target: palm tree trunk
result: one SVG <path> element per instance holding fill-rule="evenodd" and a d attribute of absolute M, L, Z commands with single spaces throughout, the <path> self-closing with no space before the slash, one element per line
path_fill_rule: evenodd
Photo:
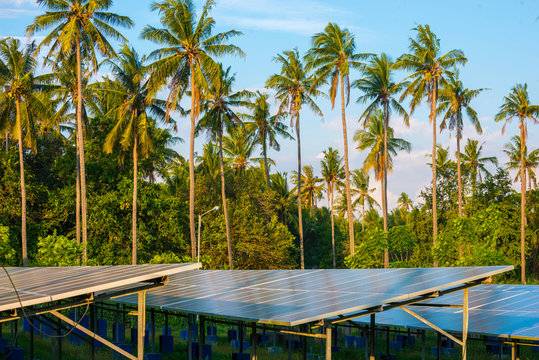
<path fill-rule="evenodd" d="M 304 244 L 303 233 L 302 216 L 301 193 L 301 152 L 300 129 L 300 123 L 299 112 L 296 115 L 296 125 L 298 160 L 298 190 L 297 188 L 298 194 L 298 227 L 300 239 L 300 268 L 303 269 L 305 268 L 304 261 Z"/>
<path fill-rule="evenodd" d="M 137 264 L 137 205 L 138 183 L 138 134 L 135 128 L 133 139 L 133 190 L 132 213 L 132 264 L 135 265 Z"/>
<path fill-rule="evenodd" d="M 363 198 L 362 207 L 362 232 L 364 232 L 365 224 L 365 198 Z"/>
<path fill-rule="evenodd" d="M 264 160 L 265 172 L 267 188 L 269 189 L 270 185 L 269 169 L 267 155 L 267 151 L 266 134 L 264 134 L 263 143 L 263 152 Z"/>
<path fill-rule="evenodd" d="M 329 183 L 327 184 L 331 187 L 330 192 L 330 196 L 331 216 L 331 224 L 332 242 L 332 246 L 333 264 L 333 268 L 336 268 L 336 257 L 335 244 L 334 213 L 334 204 L 333 200 L 334 193 L 333 184 L 329 185 Z"/>
<path fill-rule="evenodd" d="M 346 179 L 345 186 L 346 184 L 347 207 L 347 214 L 349 226 L 350 255 L 354 255 L 355 251 L 354 238 L 354 230 L 352 208 L 351 202 L 350 179 L 348 151 L 347 131 L 345 113 L 345 104 L 344 93 L 343 74 L 340 72 L 341 108 L 343 130 L 344 148 L 345 172 Z"/>
<path fill-rule="evenodd" d="M 382 186 L 383 192 L 382 197 L 383 217 L 383 221 L 384 231 L 387 237 L 388 226 L 387 213 L 388 213 L 387 194 L 387 180 L 388 158 L 387 140 L 388 120 L 388 104 L 384 104 L 384 150 L 383 169 Z M 389 268 L 389 250 L 387 247 L 384 251 L 384 268 Z"/>
<path fill-rule="evenodd" d="M 461 136 L 460 132 L 460 129 L 458 129 L 457 138 L 457 166 L 458 188 L 458 209 L 459 217 L 463 217 L 462 204 L 462 185 L 461 174 L 460 141 Z M 462 259 L 463 253 L 463 249 L 462 244 L 459 244 L 459 255 Z M 458 123 L 459 125 L 460 123 L 460 119 Z"/>
<path fill-rule="evenodd" d="M 526 178 L 524 166 L 525 146 L 526 146 L 525 141 L 524 120 L 525 119 L 521 118 L 520 126 L 521 146 L 520 162 L 521 180 L 521 282 L 526 285 L 526 273 L 525 269 L 526 265 L 525 252 L 525 239 L 526 217 L 525 213 L 526 201 Z"/>
<path fill-rule="evenodd" d="M 25 185 L 24 166 L 23 155 L 22 128 L 20 112 L 20 104 L 18 98 L 16 101 L 16 120 L 18 128 L 18 139 L 19 153 L 20 175 L 21 197 L 21 226 L 22 248 L 22 254 L 23 266 L 27 266 L 28 261 L 27 256 L 27 245 L 26 222 L 26 192 Z"/>
<path fill-rule="evenodd" d="M 9 150 L 9 134 L 7 130 L 5 132 L 5 151 L 8 152 Z"/>
<path fill-rule="evenodd" d="M 194 149 L 195 125 L 195 92 L 194 65 L 192 58 L 190 61 L 191 80 L 190 78 L 191 86 L 191 109 L 190 118 L 191 122 L 190 143 L 189 166 L 189 176 L 190 180 L 189 185 L 189 220 L 190 228 L 191 250 L 192 259 L 196 257 L 196 248 L 195 225 L 194 203 L 195 189 L 194 159 Z"/>
<path fill-rule="evenodd" d="M 79 147 L 80 176 L 81 202 L 81 227 L 83 250 L 83 255 L 82 259 L 83 263 L 87 263 L 87 208 L 86 185 L 85 167 L 84 144 L 82 117 L 82 80 L 81 71 L 82 73 L 81 64 L 81 49 L 79 40 L 77 38 L 76 45 L 77 69 L 77 96 L 76 123 L 77 139 Z"/>
<path fill-rule="evenodd" d="M 432 203 L 433 219 L 433 246 L 436 246 L 437 226 L 437 204 L 436 183 L 437 179 L 436 168 L 436 147 L 437 139 L 436 112 L 437 90 L 437 80 L 433 80 L 433 87 L 431 95 L 431 101 L 430 118 L 432 123 L 433 129 L 433 138 L 432 161 L 432 172 L 433 176 L 432 183 L 432 197 L 433 205 Z M 433 264 L 436 268 L 438 265 L 436 259 Z"/>
<path fill-rule="evenodd" d="M 76 215 L 76 238 L 77 244 L 81 244 L 81 206 L 80 202 L 81 197 L 80 188 L 80 157 L 78 139 L 76 135 Z M 80 262 L 80 257 L 79 260 Z"/>
<path fill-rule="evenodd" d="M 229 263 L 229 267 L 232 271 L 233 267 L 232 248 L 231 241 L 230 228 L 228 215 L 227 208 L 226 196 L 225 187 L 225 179 L 223 159 L 222 132 L 222 128 L 219 134 L 220 167 L 221 177 L 221 190 L 223 209 L 225 219 L 225 223 L 227 240 L 227 244 Z"/>

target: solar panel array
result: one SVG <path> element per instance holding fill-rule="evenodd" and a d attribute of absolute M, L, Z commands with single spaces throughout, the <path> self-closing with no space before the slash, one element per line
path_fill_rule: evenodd
<path fill-rule="evenodd" d="M 341 315 L 356 312 L 383 304 L 400 301 L 512 270 L 512 266 L 494 267 L 442 268 L 373 269 L 311 270 L 261 270 L 229 271 L 223 270 L 186 272 L 173 277 L 165 287 L 158 289 L 147 295 L 147 305 L 189 313 L 223 317 L 279 325 L 293 326 Z M 136 303 L 136 296 L 126 296 L 115 300 L 120 302 Z"/>
<path fill-rule="evenodd" d="M 125 288 L 138 283 L 181 272 L 199 268 L 201 264 L 166 264 L 162 265 L 139 265 L 107 266 L 39 267 L 6 268 L 15 286 L 24 307 L 55 301 L 92 293 L 110 291 L 121 287 Z M 5 272 L 0 269 L 0 311 L 10 310 L 20 308 L 21 306 L 14 289 Z"/>
<path fill-rule="evenodd" d="M 480 334 L 525 339 L 539 339 L 539 286 L 529 285 L 484 285 L 469 289 L 469 332 Z M 445 330 L 458 332 L 462 331 L 462 309 L 454 308 L 440 308 L 410 307 L 411 310 Z M 376 315 L 376 322 L 379 324 L 415 328 L 429 328 L 424 324 L 401 309 L 394 309 Z M 455 293 L 427 301 L 432 303 L 461 305 L 463 300 L 461 293 Z M 358 320 L 367 324 L 367 319 Z"/>

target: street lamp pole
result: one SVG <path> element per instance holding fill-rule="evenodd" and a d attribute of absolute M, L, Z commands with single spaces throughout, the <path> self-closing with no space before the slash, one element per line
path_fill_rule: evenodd
<path fill-rule="evenodd" d="M 218 210 L 219 208 L 219 206 L 215 206 L 215 207 L 203 213 L 198 216 L 198 238 L 197 257 L 197 262 L 200 262 L 200 256 L 201 238 L 201 217 L 212 211 Z"/>

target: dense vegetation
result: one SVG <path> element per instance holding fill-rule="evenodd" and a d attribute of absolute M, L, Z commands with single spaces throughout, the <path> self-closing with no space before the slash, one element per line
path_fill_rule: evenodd
<path fill-rule="evenodd" d="M 289 268 L 448 266 L 510 264 L 521 270 L 520 281 L 537 279 L 539 272 L 539 220 L 535 169 L 539 162 L 539 150 L 526 141 L 526 124 L 536 124 L 539 108 L 529 99 L 526 85 L 517 84 L 501 103 L 496 121 L 518 120 L 521 132 L 511 138 L 505 149 L 511 161 L 505 165 L 484 153 L 478 140 L 461 138 L 465 118 L 481 133 L 482 129 L 472 103 L 483 89 L 467 90 L 460 80 L 457 67 L 468 61 L 461 50 L 440 51 L 440 42 L 428 25 L 417 25 L 410 40 L 410 52 L 392 60 L 387 54 L 358 53 L 353 34 L 331 22 L 323 31 L 313 36 L 312 47 L 303 57 L 296 49 L 276 55 L 281 71 L 269 77 L 265 87 L 274 91 L 275 100 L 266 92 L 235 91 L 233 70 L 216 62 L 221 55 L 246 55 L 230 41 L 242 33 L 234 30 L 214 35 L 210 0 L 199 10 L 188 0 L 164 0 L 151 6 L 160 16 L 162 28 L 146 27 L 141 36 L 163 47 L 146 56 L 139 55 L 116 28 L 132 25 L 131 19 L 108 12 L 111 0 L 38 1 L 46 10 L 28 28 L 28 33 L 45 32 L 44 42 L 23 47 L 17 39 L 0 40 L 0 132 L 5 135 L 0 156 L 0 263 L 14 265 L 116 264 L 189 261 L 197 255 L 196 216 L 203 214 L 200 259 L 206 268 L 260 269 Z M 419 204 L 402 192 L 396 209 L 387 209 L 387 178 L 397 152 L 411 150 L 409 141 L 395 137 L 390 123 L 394 112 L 408 125 L 409 114 L 422 102 L 428 103 L 433 130 L 432 185 L 423 190 Z M 344 146 L 343 157 L 333 148 L 325 149 L 319 174 L 301 160 L 300 114 L 309 110 L 322 117 L 319 104 L 326 100 L 341 105 Z M 296 139 L 298 147 L 298 170 L 290 174 L 272 171 L 278 166 L 268 155 L 268 149 L 278 150 L 283 139 Z M 346 105 L 352 95 L 367 106 L 363 114 L 353 114 L 366 126 L 353 135 L 353 144 L 348 144 Z M 190 117 L 190 154 L 178 154 L 174 150 L 176 123 Z M 457 143 L 455 158 L 436 142 L 436 133 L 441 130 L 454 131 Z M 368 154 L 360 169 L 353 169 L 347 158 L 350 151 L 364 151 Z M 371 170 L 383 193 L 380 205 L 373 197 L 368 179 Z M 200 154 L 194 152 L 194 141 L 207 140 Z M 106 68 L 113 75 L 98 79 L 93 74 Z M 397 70 L 409 71 L 409 77 L 396 81 Z M 512 190 L 511 181 L 521 181 L 521 193 Z M 116 50 L 107 39 L 126 42 Z M 180 107 L 181 99 L 190 99 L 190 109 Z M 271 113 L 270 102 L 277 101 L 278 113 Z M 487 172 L 486 163 L 497 165 L 494 173 Z M 520 170 L 514 180 L 506 170 Z M 168 92 L 165 100 L 156 96 L 161 91 Z M 45 74 L 36 70 L 44 62 Z M 328 206 L 318 205 L 326 197 Z"/>

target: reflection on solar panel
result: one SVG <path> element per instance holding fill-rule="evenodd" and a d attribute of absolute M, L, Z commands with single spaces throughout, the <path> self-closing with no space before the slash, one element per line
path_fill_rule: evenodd
<path fill-rule="evenodd" d="M 383 304 L 401 301 L 512 270 L 512 266 L 494 267 L 444 268 L 372 269 L 348 270 L 295 270 L 209 271 L 194 271 L 171 277 L 171 281 L 164 287 L 147 294 L 147 305 L 191 313 L 218 316 L 274 324 L 292 326 L 359 311 Z M 136 299 L 133 295 L 116 299 L 120 302 L 135 303 Z"/>
<path fill-rule="evenodd" d="M 142 265 L 69 267 L 46 267 L 6 268 L 16 287 L 24 307 L 31 306 L 97 292 L 103 292 L 174 274 L 187 270 L 200 268 L 200 264 L 168 264 L 166 265 Z M 0 311 L 12 310 L 21 307 L 16 294 L 5 272 L 0 270 Z"/>
<path fill-rule="evenodd" d="M 539 339 L 539 286 L 527 285 L 483 285 L 469 290 L 469 332 L 488 335 L 526 339 Z M 440 308 L 414 307 L 414 311 L 421 316 L 448 331 L 460 332 L 462 328 L 462 310 L 453 308 Z M 410 315 L 400 309 L 393 309 L 376 315 L 377 324 L 417 328 L 427 328 L 427 326 Z M 431 303 L 446 304 L 462 304 L 462 294 L 450 294 L 439 298 L 427 301 Z"/>

